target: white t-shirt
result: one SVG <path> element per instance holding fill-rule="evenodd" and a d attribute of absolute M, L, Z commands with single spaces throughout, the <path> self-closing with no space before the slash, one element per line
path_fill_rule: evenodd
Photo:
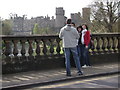
<path fill-rule="evenodd" d="M 83 31 L 82 29 L 82 34 L 81 41 L 83 45 L 84 43 L 84 35 L 86 34 L 87 30 L 88 29 L 84 29 Z"/>

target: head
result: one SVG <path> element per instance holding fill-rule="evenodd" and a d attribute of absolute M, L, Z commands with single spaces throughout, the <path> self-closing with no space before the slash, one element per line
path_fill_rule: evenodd
<path fill-rule="evenodd" d="M 87 29 L 88 31 L 88 26 L 85 24 L 83 24 L 82 27 L 83 29 Z"/>
<path fill-rule="evenodd" d="M 73 22 L 70 24 L 74 27 L 75 27 L 75 23 Z"/>
<path fill-rule="evenodd" d="M 72 22 L 72 20 L 71 19 L 67 19 L 66 24 L 71 24 Z"/>
<path fill-rule="evenodd" d="M 78 32 L 81 32 L 83 30 L 82 26 L 78 26 L 77 29 Z"/>

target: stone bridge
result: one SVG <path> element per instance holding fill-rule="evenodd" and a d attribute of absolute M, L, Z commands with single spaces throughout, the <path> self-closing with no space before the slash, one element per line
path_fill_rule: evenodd
<path fill-rule="evenodd" d="M 64 62 L 64 57 L 61 39 L 59 39 L 58 35 L 39 36 L 35 36 L 37 35 L 33 36 L 0 36 L 2 39 L 2 58 L 1 56 L 2 62 L 2 73 L 4 74 L 20 72 L 27 71 L 38 70 L 53 69 L 58 68 L 65 67 Z M 93 34 L 91 38 L 94 42 L 90 49 L 89 48 L 90 58 L 91 64 L 99 64 L 113 62 L 118 61 L 120 49 L 120 34 L 112 34 L 108 33 L 110 34 Z M 72 66 L 74 66 L 73 61 L 71 56 L 71 60 Z"/>

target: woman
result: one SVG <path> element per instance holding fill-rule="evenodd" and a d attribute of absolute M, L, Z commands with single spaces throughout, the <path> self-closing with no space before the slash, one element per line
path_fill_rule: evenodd
<path fill-rule="evenodd" d="M 78 26 L 77 28 L 78 34 L 79 32 L 80 37 L 78 41 L 78 46 L 77 46 L 79 58 L 81 63 L 81 66 L 83 66 L 83 53 L 82 53 L 84 50 L 84 48 L 81 41 L 82 31 L 83 30 L 82 26 Z"/>
<path fill-rule="evenodd" d="M 90 65 L 89 56 L 89 51 L 90 37 L 90 31 L 88 30 L 88 26 L 85 24 L 82 25 L 83 30 L 82 31 L 82 35 L 81 40 L 83 48 L 83 60 L 84 58 L 83 63 L 84 66 L 82 67 L 88 67 L 92 65 Z"/>

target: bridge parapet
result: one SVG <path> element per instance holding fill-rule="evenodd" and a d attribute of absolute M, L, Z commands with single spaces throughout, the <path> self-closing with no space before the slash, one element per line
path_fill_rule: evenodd
<path fill-rule="evenodd" d="M 64 66 L 64 57 L 63 52 L 61 39 L 59 39 L 58 35 L 50 35 L 48 36 L 1 36 L 2 40 L 2 61 L 2 67 L 3 73 L 12 73 L 22 71 L 34 70 L 39 69 L 37 70 L 41 69 L 42 66 L 46 65 L 49 67 L 53 67 L 54 69 L 54 65 L 59 66 Z M 93 40 L 93 44 L 89 50 L 91 56 L 98 55 L 119 53 L 120 47 L 120 34 L 93 34 L 91 38 Z"/>

